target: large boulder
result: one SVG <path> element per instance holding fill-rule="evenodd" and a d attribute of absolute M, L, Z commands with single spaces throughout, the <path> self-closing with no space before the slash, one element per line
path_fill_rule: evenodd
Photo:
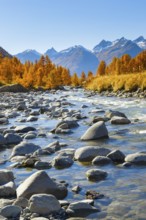
<path fill-rule="evenodd" d="M 56 212 L 60 210 L 61 208 L 59 201 L 57 200 L 55 196 L 47 194 L 35 194 L 37 195 L 32 195 L 30 199 L 29 200 L 29 208 L 32 213 L 37 213 L 41 215 L 48 215 L 54 212 Z"/>
<path fill-rule="evenodd" d="M 22 142 L 21 143 L 15 146 L 12 151 L 10 158 L 14 157 L 15 156 L 25 156 L 27 154 L 31 154 L 40 149 L 41 149 L 41 147 L 32 143 Z"/>
<path fill-rule="evenodd" d="M 36 172 L 30 176 L 21 184 L 19 186 L 17 189 L 17 197 L 24 197 L 29 199 L 32 195 L 37 194 L 44 193 L 48 194 L 52 194 L 53 195 L 57 197 L 55 198 L 61 199 L 65 198 L 67 195 L 67 188 L 64 186 L 55 182 L 49 177 L 45 171 L 38 171 Z"/>
<path fill-rule="evenodd" d="M 0 87 L 0 92 L 10 92 L 17 93 L 24 92 L 28 92 L 28 90 L 21 85 L 19 84 L 14 84 L 12 85 L 4 86 Z"/>
<path fill-rule="evenodd" d="M 81 138 L 81 140 L 85 141 L 92 140 L 96 140 L 100 138 L 107 138 L 108 136 L 108 131 L 106 127 L 104 122 L 103 121 L 99 121 L 101 122 L 98 122 L 94 124 L 89 128 L 87 130 L 83 135 Z"/>
<path fill-rule="evenodd" d="M 88 179 L 89 180 L 94 182 L 104 180 L 107 176 L 108 175 L 107 172 L 104 171 L 99 169 L 91 169 L 87 171 L 86 174 L 86 175 Z"/>
<path fill-rule="evenodd" d="M 128 118 L 116 116 L 115 116 L 111 118 L 111 124 L 119 125 L 126 124 L 130 124 L 131 122 Z"/>
<path fill-rule="evenodd" d="M 136 165 L 146 165 L 146 152 L 138 152 L 136 153 L 130 154 L 126 156 L 125 161 L 128 162 L 129 162 Z"/>
<path fill-rule="evenodd" d="M 7 133 L 4 137 L 5 138 L 6 144 L 10 145 L 13 144 L 18 144 L 22 141 L 22 137 L 20 135 L 11 133 Z"/>
<path fill-rule="evenodd" d="M 14 176 L 12 171 L 3 169 L 4 170 L 0 170 L 0 185 L 3 185 L 7 183 L 12 181 L 13 183 L 14 179 Z"/>
<path fill-rule="evenodd" d="M 110 150 L 106 148 L 104 148 L 93 146 L 85 146 L 87 147 L 82 147 L 76 150 L 75 153 L 75 157 L 74 155 L 75 160 L 77 160 L 81 162 L 89 162 L 93 160 L 96 156 L 105 156 L 110 153 Z"/>
<path fill-rule="evenodd" d="M 16 133 L 26 133 L 30 131 L 35 131 L 36 129 L 35 128 L 30 126 L 29 126 L 22 125 L 18 126 L 14 129 Z"/>
<path fill-rule="evenodd" d="M 78 201 L 80 202 L 74 202 L 69 205 L 66 211 L 67 213 L 70 217 L 85 217 L 93 213 L 99 212 L 101 210 L 98 208 L 96 208 L 91 205 L 90 204 L 83 201 Z"/>

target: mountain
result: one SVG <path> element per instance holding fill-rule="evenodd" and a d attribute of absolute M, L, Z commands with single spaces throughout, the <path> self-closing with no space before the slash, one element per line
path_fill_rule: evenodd
<path fill-rule="evenodd" d="M 99 61 L 103 60 L 107 63 L 110 63 L 112 61 L 113 57 L 120 57 L 125 54 L 129 54 L 131 57 L 135 57 L 136 55 L 142 51 L 142 49 L 134 42 L 123 37 L 119 39 L 116 39 L 118 40 L 111 42 L 113 43 L 108 46 L 107 46 L 98 52 L 94 49 L 99 47 L 97 46 L 93 48 L 93 51 L 97 57 Z"/>
<path fill-rule="evenodd" d="M 41 55 L 40 53 L 35 50 L 27 49 L 29 50 L 26 50 L 22 52 L 15 55 L 13 56 L 15 56 L 23 63 L 25 63 L 27 61 L 35 62 L 35 61 L 40 59 Z"/>
<path fill-rule="evenodd" d="M 44 55 L 46 55 L 50 57 L 50 59 L 53 59 L 58 53 L 53 47 L 52 48 L 47 50 Z"/>
<path fill-rule="evenodd" d="M 108 41 L 102 40 L 100 43 L 93 48 L 94 53 L 97 54 L 102 51 L 106 49 L 111 46 L 112 46 L 112 42 L 110 41 Z"/>
<path fill-rule="evenodd" d="M 57 52 L 53 47 L 47 50 L 44 54 L 44 55 L 48 55 L 52 62 L 53 62 L 57 65 L 60 65 L 69 69 L 72 75 L 75 71 L 79 76 L 83 70 L 86 74 L 89 71 L 93 71 L 91 72 L 95 73 L 99 63 L 99 61 L 104 60 L 107 64 L 111 62 L 114 56 L 115 57 L 120 57 L 125 54 L 129 54 L 132 57 L 134 57 L 143 50 L 146 49 L 146 38 L 145 40 L 143 36 L 141 36 L 136 39 L 132 41 L 123 37 L 119 39 L 117 39 L 113 41 L 103 40 L 92 49 L 94 50 L 91 51 L 79 45 L 71 47 L 67 49 Z M 28 60 L 35 62 L 35 61 L 40 59 L 41 54 L 35 50 L 27 50 L 23 52 L 15 55 L 23 63 Z"/>
<path fill-rule="evenodd" d="M 1 47 L 0 48 L 0 53 L 2 56 L 3 57 L 7 57 L 12 58 L 12 55 L 11 55 L 5 50 Z"/>
<path fill-rule="evenodd" d="M 139 37 L 133 41 L 133 42 L 137 44 L 140 48 L 145 50 L 146 48 L 146 38 L 145 40 L 143 36 L 141 36 Z"/>
<path fill-rule="evenodd" d="M 52 61 L 53 62 L 57 65 L 60 65 L 69 69 L 71 74 L 75 73 L 76 72 L 80 76 L 83 70 L 86 74 L 87 73 L 91 70 L 94 74 L 96 72 L 99 62 L 97 58 L 93 53 L 82 46 L 78 45 L 78 46 L 71 47 L 65 50 L 63 50 L 57 53 L 57 52 L 53 50 L 52 56 L 49 56 Z M 46 54 L 50 55 L 51 54 L 49 50 L 49 53 L 46 52 Z"/>

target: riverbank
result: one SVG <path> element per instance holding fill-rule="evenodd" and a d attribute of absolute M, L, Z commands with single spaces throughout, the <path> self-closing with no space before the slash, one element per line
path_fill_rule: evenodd
<path fill-rule="evenodd" d="M 113 91 L 103 91 L 99 93 L 99 92 L 88 90 L 92 92 L 91 93 L 92 95 L 97 94 L 100 96 L 113 97 L 128 98 L 138 98 L 142 99 L 146 98 L 146 90 L 144 91 L 143 91 L 140 89 L 136 90 L 138 91 L 133 92 L 129 92 L 123 91 L 125 90 L 115 92 Z"/>

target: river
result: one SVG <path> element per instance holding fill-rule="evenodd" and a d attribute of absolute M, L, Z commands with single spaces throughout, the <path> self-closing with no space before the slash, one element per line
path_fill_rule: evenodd
<path fill-rule="evenodd" d="M 31 108 L 30 103 L 31 97 L 33 97 L 32 101 L 42 101 L 39 106 L 32 110 L 38 110 L 40 106 L 50 101 L 48 100 L 70 102 L 73 105 L 64 105 L 63 108 L 76 111 L 80 110 L 81 115 L 86 117 L 78 121 L 79 127 L 75 128 L 71 134 L 58 134 L 56 135 L 49 132 L 53 129 L 60 119 L 50 117 L 46 114 L 40 114 L 38 117 L 38 121 L 32 122 L 26 122 L 25 125 L 30 125 L 35 127 L 37 131 L 46 133 L 46 137 L 39 137 L 27 141 L 43 147 L 56 140 L 68 144 L 66 148 L 72 148 L 76 149 L 85 146 L 100 146 L 105 147 L 111 150 L 118 149 L 122 151 L 126 155 L 146 150 L 146 100 L 142 99 L 129 98 L 109 97 L 101 96 L 97 94 L 92 95 L 90 92 L 79 89 L 65 90 L 67 91 L 41 92 L 25 94 L 23 98 L 27 105 Z M 53 168 L 46 170 L 49 176 L 57 179 L 58 180 L 65 180 L 68 184 L 68 196 L 64 199 L 70 202 L 85 199 L 85 194 L 87 190 L 94 190 L 104 195 L 104 198 L 95 200 L 94 204 L 95 206 L 100 206 L 101 212 L 89 216 L 85 219 L 96 219 L 113 220 L 117 219 L 140 220 L 146 220 L 146 166 L 138 166 L 124 167 L 120 165 L 108 165 L 100 167 L 99 168 L 109 173 L 108 176 L 104 181 L 94 183 L 87 180 L 85 172 L 91 168 L 98 168 L 99 167 L 89 164 L 82 164 L 76 161 L 71 167 L 66 169 L 57 169 Z M 111 109 L 123 112 L 131 120 L 131 124 L 125 125 L 112 125 L 109 120 L 106 124 L 109 134 L 109 138 L 95 141 L 81 141 L 80 138 L 89 126 L 88 124 L 93 116 L 102 116 L 106 113 L 104 112 Z M 4 164 L 0 165 L 2 170 L 5 168 L 12 169 L 16 177 L 15 182 L 18 185 L 37 169 L 20 168 L 20 169 L 11 167 L 12 162 L 8 161 Z M 21 125 L 24 123 L 18 122 L 19 118 L 26 117 L 25 113 L 22 111 L 18 117 L 14 118 L 9 118 L 9 125 L 0 125 L 0 129 L 5 128 L 9 128 L 13 126 Z M 0 151 L 0 158 L 7 160 L 11 154 L 12 148 L 5 148 Z M 15 111 L 15 105 L 14 100 L 19 101 L 18 95 L 14 94 L 10 94 L 7 97 L 8 102 L 14 105 L 13 111 Z M 77 194 L 73 193 L 71 190 L 74 185 L 78 185 L 83 189 Z M 42 161 L 51 161 L 55 154 L 49 156 L 41 157 Z M 7 100 L 1 98 L 1 104 L 7 104 Z M 1 111 L 7 113 L 11 110 L 9 108 Z M 81 107 L 86 104 L 86 108 Z"/>

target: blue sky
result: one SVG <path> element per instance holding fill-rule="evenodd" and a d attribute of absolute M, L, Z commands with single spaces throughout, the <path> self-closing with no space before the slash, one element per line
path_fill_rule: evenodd
<path fill-rule="evenodd" d="M 146 39 L 146 0 L 0 0 L 0 25 L 1 29 L 0 34 L 0 46 L 1 46 L 12 54 L 15 54 L 26 49 L 35 49 L 42 53 L 52 47 L 59 51 L 74 45 L 82 45 L 89 49 L 91 49 L 103 39 L 110 40 L 114 40 L 123 36 L 129 39 L 134 39 L 141 35 L 143 35 Z"/>

